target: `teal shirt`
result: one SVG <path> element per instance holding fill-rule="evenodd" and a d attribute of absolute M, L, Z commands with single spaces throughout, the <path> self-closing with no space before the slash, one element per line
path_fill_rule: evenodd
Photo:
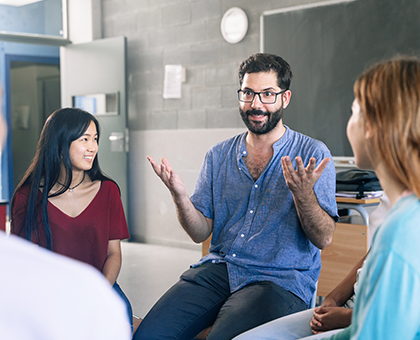
<path fill-rule="evenodd" d="M 417 196 L 411 195 L 399 200 L 391 210 L 376 233 L 371 249 L 363 268 L 352 318 L 352 324 L 342 332 L 329 338 L 334 340 L 343 339 L 393 339 L 402 339 L 406 340 L 415 339 L 420 339 L 420 202 Z"/>

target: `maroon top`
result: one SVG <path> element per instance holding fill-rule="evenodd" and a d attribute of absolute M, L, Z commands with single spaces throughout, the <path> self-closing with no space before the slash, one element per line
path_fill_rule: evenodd
<path fill-rule="evenodd" d="M 50 227 L 52 232 L 53 246 L 52 251 L 92 265 L 102 272 L 102 269 L 106 259 L 108 248 L 108 240 L 123 239 L 130 238 L 118 187 L 111 181 L 105 181 L 101 183 L 101 187 L 97 194 L 87 207 L 77 217 L 71 217 L 67 215 L 51 203 L 49 201 L 47 209 Z M 18 234 L 20 229 L 22 229 L 24 224 L 29 193 L 29 186 L 23 186 L 16 195 L 12 215 L 12 232 Z M 40 239 L 43 240 L 44 232 L 43 234 L 42 221 L 39 228 L 40 232 Z M 40 212 L 38 221 L 42 220 Z M 46 244 L 45 241 L 40 245 Z"/>

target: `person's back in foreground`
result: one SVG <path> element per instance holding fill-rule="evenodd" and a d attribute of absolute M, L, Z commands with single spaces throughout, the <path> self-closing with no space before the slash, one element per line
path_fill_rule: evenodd
<path fill-rule="evenodd" d="M 0 232 L 0 270 L 3 278 L 0 282 L 0 339 L 5 340 L 96 340 L 126 340 L 131 339 L 131 332 L 126 316 L 124 304 L 101 274 L 89 266 L 82 263 L 48 251 L 12 235 L 7 237 L 4 232 Z"/>

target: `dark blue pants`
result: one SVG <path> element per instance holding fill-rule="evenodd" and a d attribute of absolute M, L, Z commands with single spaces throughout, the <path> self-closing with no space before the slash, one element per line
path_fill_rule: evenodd
<path fill-rule="evenodd" d="M 126 306 L 128 316 L 130 325 L 131 325 L 131 330 L 133 331 L 133 316 L 131 304 L 125 294 L 120 287 L 116 281 L 113 286 L 114 291 L 119 295 L 124 302 Z"/>
<path fill-rule="evenodd" d="M 306 309 L 306 304 L 299 298 L 275 284 L 267 281 L 252 283 L 233 293 L 230 290 L 226 264 L 213 264 L 209 262 L 195 268 L 191 268 L 182 274 L 180 280 L 165 293 L 147 314 L 140 325 L 134 337 L 135 340 L 161 340 L 165 339 L 190 340 L 201 331 L 209 326 L 213 325 L 207 337 L 208 340 L 228 340 L 243 332 L 274 319 Z"/>

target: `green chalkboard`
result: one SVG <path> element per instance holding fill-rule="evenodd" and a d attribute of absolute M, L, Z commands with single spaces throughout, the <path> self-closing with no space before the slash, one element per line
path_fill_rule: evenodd
<path fill-rule="evenodd" d="M 308 8 L 298 8 L 293 11 L 264 13 L 262 17 L 262 33 L 263 51 L 280 55 L 290 63 L 294 76 L 291 87 L 293 100 L 284 113 L 284 123 L 293 129 L 325 142 L 334 156 L 353 156 L 346 134 L 346 127 L 351 111 L 351 104 L 353 100 L 353 83 L 357 76 L 366 68 L 376 62 L 393 57 L 399 54 L 420 56 L 420 0 L 357 0 L 352 2 L 347 2 Z"/>

